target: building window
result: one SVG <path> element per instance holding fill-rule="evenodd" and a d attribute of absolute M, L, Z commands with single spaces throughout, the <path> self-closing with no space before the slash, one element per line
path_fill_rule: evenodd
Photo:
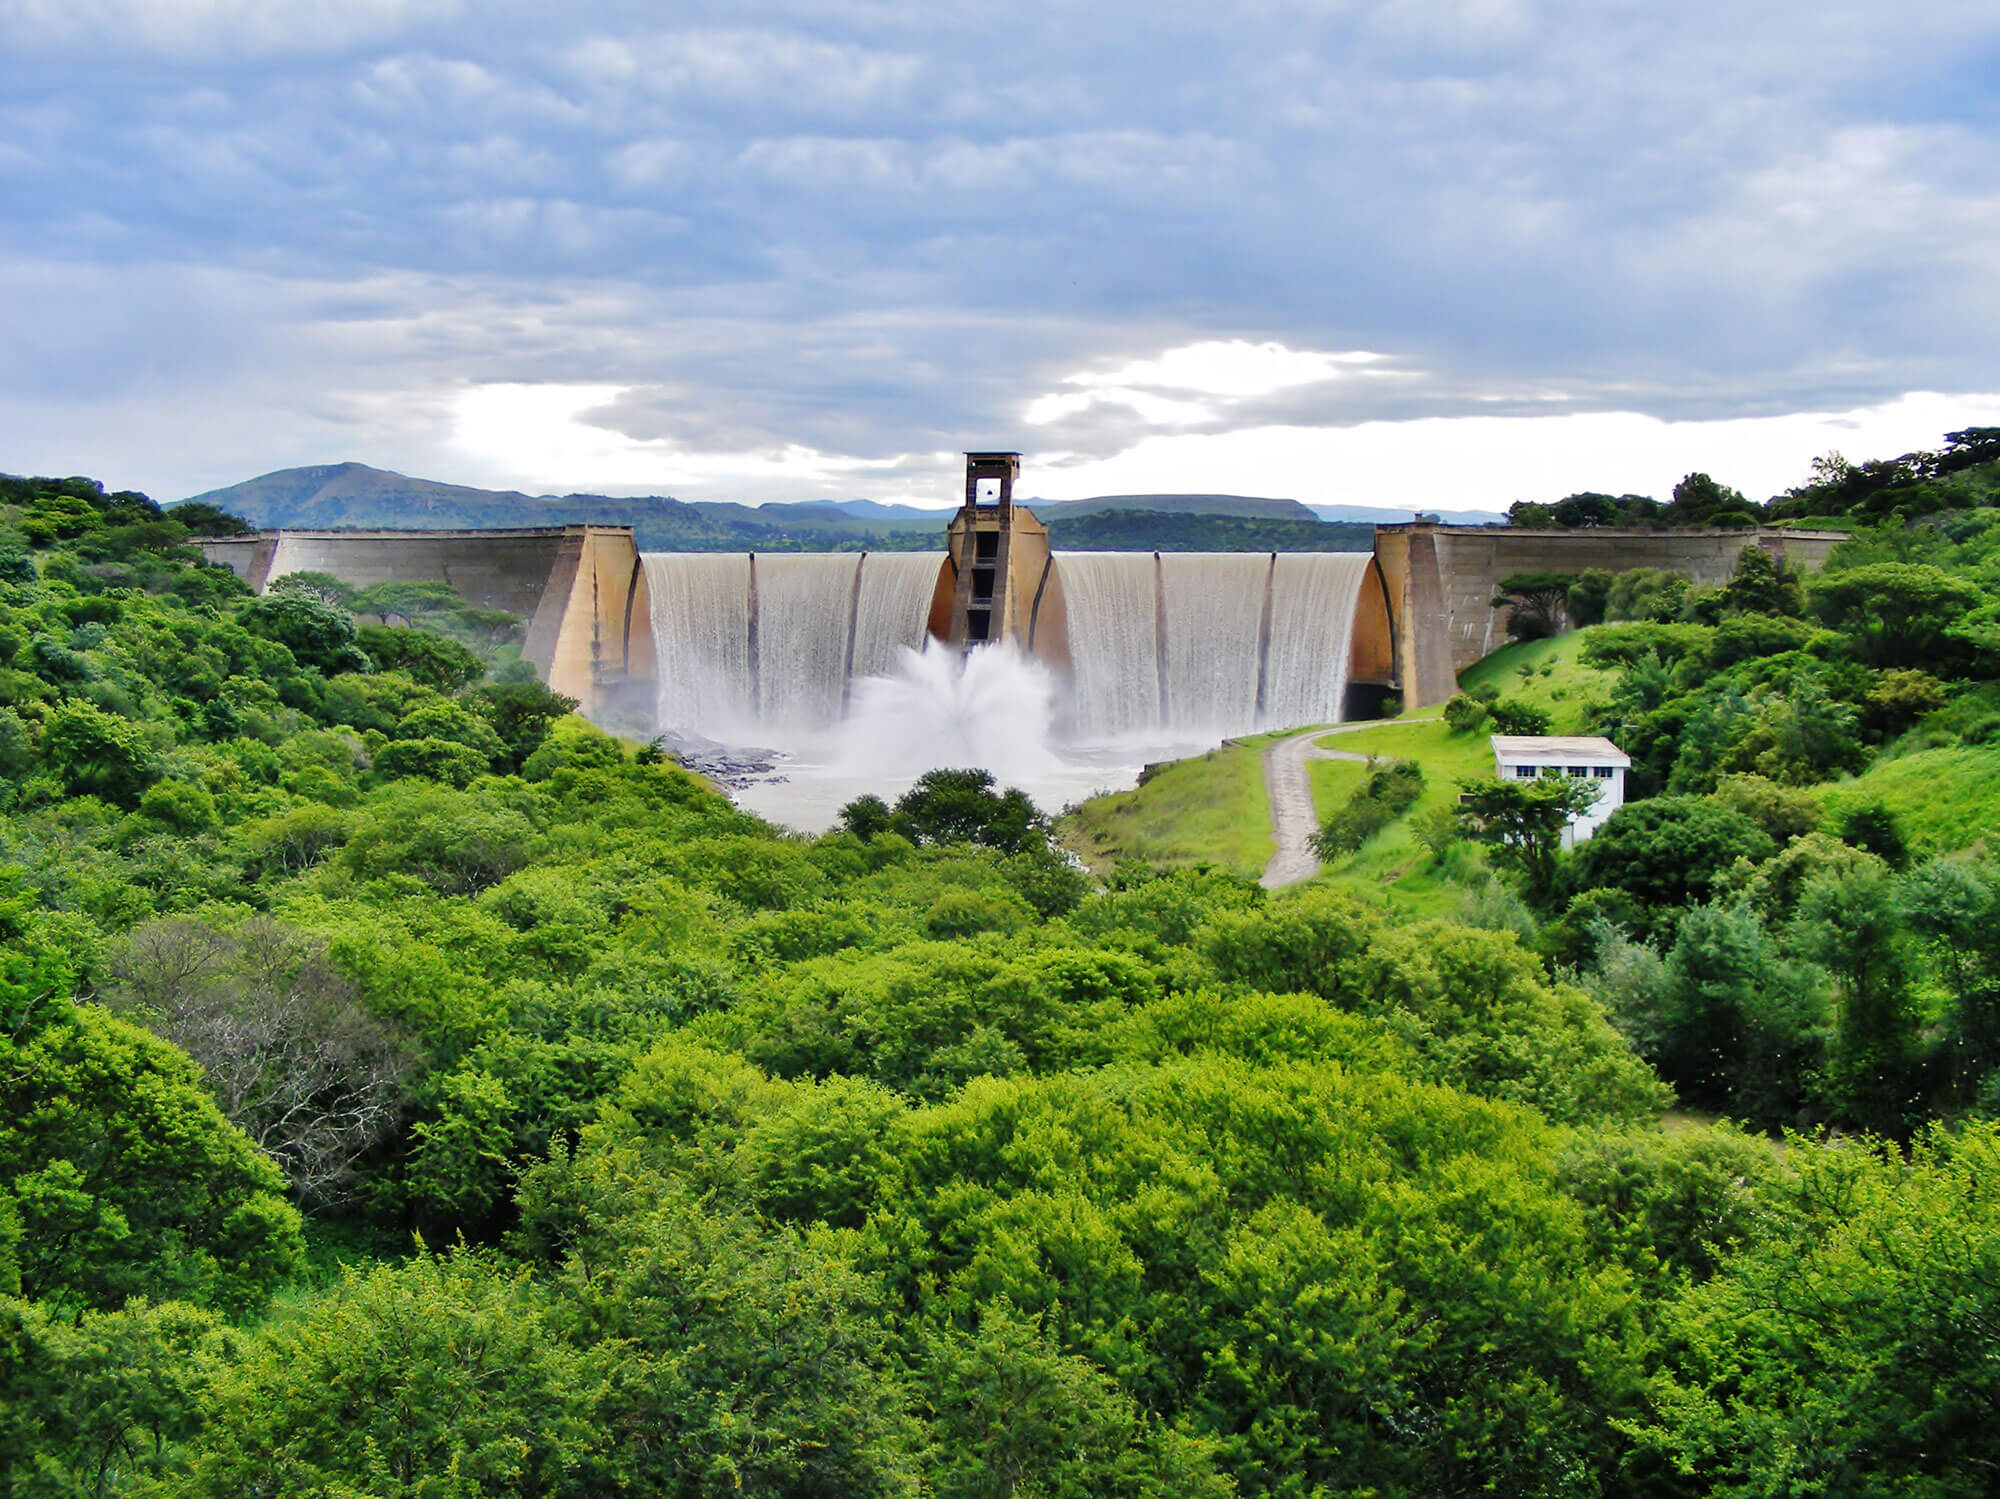
<path fill-rule="evenodd" d="M 1537 774 L 1537 768 L 1530 765 L 1517 765 L 1514 769 L 1514 773 L 1517 779 L 1534 779 Z"/>
<path fill-rule="evenodd" d="M 1608 766 L 1597 766 L 1592 768 L 1592 773 L 1595 778 L 1601 780 L 1609 780 L 1613 778 L 1615 768 Z"/>
<path fill-rule="evenodd" d="M 1570 779 L 1583 779 L 1589 776 L 1591 767 L 1583 766 L 1569 766 L 1567 772 Z"/>

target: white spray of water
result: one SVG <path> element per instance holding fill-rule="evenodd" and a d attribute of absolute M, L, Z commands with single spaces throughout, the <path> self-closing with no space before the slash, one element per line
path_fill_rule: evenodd
<path fill-rule="evenodd" d="M 986 769 L 1004 784 L 1037 780 L 1056 774 L 1063 764 L 1052 746 L 1054 683 L 1049 672 L 1008 642 L 979 648 L 963 655 L 932 639 L 919 650 L 901 649 L 889 674 L 855 680 L 849 715 L 842 727 L 835 766 L 843 774 L 899 778 L 941 767 Z"/>

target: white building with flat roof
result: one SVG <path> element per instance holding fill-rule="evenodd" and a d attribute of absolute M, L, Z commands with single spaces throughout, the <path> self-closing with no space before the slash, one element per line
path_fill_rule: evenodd
<path fill-rule="evenodd" d="M 1576 736 L 1525 736 L 1493 735 L 1489 738 L 1495 757 L 1495 775 L 1502 780 L 1530 780 L 1554 775 L 1590 781 L 1598 787 L 1598 797 L 1590 807 L 1573 817 L 1564 832 L 1563 845 L 1566 849 L 1588 839 L 1623 804 L 1626 773 L 1632 761 L 1607 738 Z"/>

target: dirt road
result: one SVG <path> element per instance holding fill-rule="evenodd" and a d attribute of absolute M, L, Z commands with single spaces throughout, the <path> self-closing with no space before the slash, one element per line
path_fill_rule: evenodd
<path fill-rule="evenodd" d="M 1328 728 L 1314 729 L 1273 742 L 1263 751 L 1263 767 L 1276 850 L 1259 881 L 1266 889 L 1276 889 L 1312 877 L 1321 865 L 1308 842 L 1319 826 L 1313 803 L 1307 761 L 1314 759 L 1344 760 L 1365 763 L 1369 756 L 1319 747 L 1314 741 L 1333 735 L 1380 727 L 1378 721 L 1365 721 Z"/>

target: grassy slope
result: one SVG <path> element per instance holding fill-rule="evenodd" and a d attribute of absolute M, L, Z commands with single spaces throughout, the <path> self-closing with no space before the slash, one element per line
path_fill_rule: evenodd
<path fill-rule="evenodd" d="M 1878 762 L 1861 775 L 1826 788 L 1822 799 L 1835 814 L 1851 804 L 1880 802 L 1891 810 L 1914 847 L 1939 852 L 1962 849 L 1983 841 L 1992 844 L 2000 827 L 2000 746 L 1988 745 L 1929 749 Z"/>
<path fill-rule="evenodd" d="M 1232 742 L 1208 755 L 1172 764 L 1136 790 L 1091 799 L 1061 821 L 1063 842 L 1095 869 L 1105 869 L 1123 857 L 1174 866 L 1204 861 L 1247 874 L 1259 874 L 1273 851 L 1260 759 L 1260 747 L 1295 730 Z M 1467 670 L 1460 680 L 1467 687 L 1491 680 L 1505 696 L 1549 709 L 1554 732 L 1580 732 L 1586 704 L 1607 691 L 1609 676 L 1578 664 L 1582 633 L 1502 648 Z M 1411 816 L 1455 800 L 1457 779 L 1486 773 L 1492 765 L 1485 735 L 1448 735 L 1434 705 L 1363 730 L 1326 737 L 1326 747 L 1357 753 L 1418 759 L 1426 773 L 1426 792 Z M 1424 850 L 1414 842 L 1405 817 L 1378 834 L 1365 849 L 1320 875 L 1383 889 L 1399 903 L 1440 912 L 1457 896 L 1438 879 Z M 1362 765 L 1318 760 L 1309 764 L 1317 810 L 1322 819 L 1342 803 L 1362 778 Z"/>
<path fill-rule="evenodd" d="M 1591 702 L 1608 696 L 1613 675 L 1583 666 L 1577 659 L 1589 629 L 1552 639 L 1504 646 L 1460 673 L 1460 685 L 1468 689 L 1490 683 L 1506 697 L 1548 710 L 1552 714 L 1551 732 L 1559 734 L 1583 733 L 1586 708 Z M 1532 675 L 1522 676 L 1522 666 L 1530 667 Z"/>
<path fill-rule="evenodd" d="M 1058 823 L 1060 839 L 1094 869 L 1105 870 L 1122 858 L 1172 866 L 1205 862 L 1251 876 L 1260 874 L 1274 851 L 1261 763 L 1261 747 L 1280 735 L 1263 735 L 1230 742 L 1205 755 L 1168 764 L 1137 789 L 1089 799 Z"/>

